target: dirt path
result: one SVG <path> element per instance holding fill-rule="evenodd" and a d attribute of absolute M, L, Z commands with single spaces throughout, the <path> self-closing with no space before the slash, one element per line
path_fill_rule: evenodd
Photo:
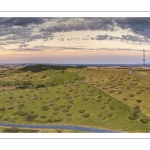
<path fill-rule="evenodd" d="M 5 90 L 14 89 L 18 86 L 2 86 L 4 87 L 0 87 L 0 90 Z"/>

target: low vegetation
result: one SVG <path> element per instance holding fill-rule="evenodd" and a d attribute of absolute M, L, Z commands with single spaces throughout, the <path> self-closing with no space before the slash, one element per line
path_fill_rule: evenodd
<path fill-rule="evenodd" d="M 129 68 L 119 69 L 103 68 L 91 69 L 84 67 L 49 66 L 47 65 L 38 65 L 34 66 L 28 66 L 21 69 L 16 69 L 0 70 L 0 104 L 1 102 L 0 111 L 0 122 L 23 124 L 55 124 L 89 126 L 128 132 L 149 132 L 150 120 L 149 122 L 150 113 L 149 109 L 150 103 L 149 88 L 150 82 L 145 78 L 139 78 L 129 74 Z M 7 128 L 0 131 L 3 132 L 49 132 L 48 129 L 42 130 L 39 129 L 30 131 L 28 129 L 24 130 L 13 128 Z M 52 130 L 55 132 L 61 132 L 68 131 L 57 130 Z"/>

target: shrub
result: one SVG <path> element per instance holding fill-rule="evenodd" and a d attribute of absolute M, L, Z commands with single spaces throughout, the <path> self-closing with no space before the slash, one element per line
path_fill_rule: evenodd
<path fill-rule="evenodd" d="M 128 118 L 131 120 L 137 120 L 139 117 L 139 115 L 135 113 L 131 114 Z"/>
<path fill-rule="evenodd" d="M 73 106 L 69 105 L 65 108 L 69 109 Z"/>
<path fill-rule="evenodd" d="M 72 116 L 74 114 L 70 113 L 67 113 L 64 115 L 68 116 Z"/>
<path fill-rule="evenodd" d="M 84 98 L 81 100 L 85 101 L 88 101 L 88 98 Z"/>
<path fill-rule="evenodd" d="M 144 119 L 140 119 L 140 121 L 144 124 L 146 124 L 150 121 L 146 118 L 142 118 Z"/>
<path fill-rule="evenodd" d="M 86 111 L 84 110 L 79 110 L 79 113 L 84 113 Z"/>
<path fill-rule="evenodd" d="M 55 115 L 59 114 L 59 112 L 54 112 L 51 114 Z"/>
<path fill-rule="evenodd" d="M 44 105 L 45 106 L 41 106 L 41 110 L 44 111 L 48 111 L 49 109 L 49 107 Z"/>
<path fill-rule="evenodd" d="M 28 115 L 28 113 L 20 110 L 15 112 L 14 111 L 14 115 L 24 116 Z"/>
<path fill-rule="evenodd" d="M 62 112 L 69 112 L 69 110 L 67 109 L 63 109 Z"/>
<path fill-rule="evenodd" d="M 111 111 L 115 111 L 116 110 L 115 106 L 110 105 L 109 108 Z"/>
<path fill-rule="evenodd" d="M 113 99 L 109 98 L 106 100 L 110 102 L 110 101 Z"/>
<path fill-rule="evenodd" d="M 98 96 L 96 97 L 98 98 L 102 98 L 102 96 L 100 95 Z"/>
<path fill-rule="evenodd" d="M 128 98 L 124 98 L 122 99 L 126 101 L 127 99 Z"/>
<path fill-rule="evenodd" d="M 24 106 L 24 104 L 19 104 L 18 107 L 20 109 L 22 109 Z"/>
<path fill-rule="evenodd" d="M 19 98 L 23 98 L 22 94 L 21 96 L 20 94 Z"/>
<path fill-rule="evenodd" d="M 10 110 L 14 109 L 14 107 L 8 107 L 9 111 Z"/>
<path fill-rule="evenodd" d="M 107 116 L 105 115 L 103 115 L 101 119 L 103 120 L 107 119 Z"/>
<path fill-rule="evenodd" d="M 31 114 L 35 113 L 35 111 L 30 111 Z"/>
<path fill-rule="evenodd" d="M 61 109 L 59 107 L 55 107 L 54 109 L 55 111 L 59 111 Z"/>
<path fill-rule="evenodd" d="M 135 100 L 139 103 L 141 103 L 143 101 L 141 100 Z"/>
<path fill-rule="evenodd" d="M 101 118 L 103 115 L 104 114 L 100 114 L 97 116 Z"/>
<path fill-rule="evenodd" d="M 135 108 L 134 106 L 134 113 L 139 113 L 141 111 L 139 107 L 140 106 L 136 106 Z"/>
<path fill-rule="evenodd" d="M 104 105 L 99 108 L 104 109 L 107 107 Z"/>
<path fill-rule="evenodd" d="M 2 107 L 1 106 L 0 111 L 5 111 L 5 109 L 6 108 Z"/>
<path fill-rule="evenodd" d="M 128 96 L 133 97 L 135 96 L 135 94 L 131 94 Z"/>
<path fill-rule="evenodd" d="M 91 115 L 87 113 L 86 113 L 81 116 L 84 118 L 89 118 Z"/>
<path fill-rule="evenodd" d="M 97 100 L 97 102 L 101 102 L 103 100 Z"/>
<path fill-rule="evenodd" d="M 28 114 L 30 115 L 26 116 L 26 121 L 32 121 L 34 120 L 39 116 L 35 114 L 34 115 Z"/>
<path fill-rule="evenodd" d="M 47 123 L 48 122 L 52 123 L 54 121 L 51 119 L 47 119 Z"/>
<path fill-rule="evenodd" d="M 143 93 L 141 91 L 137 91 L 136 94 L 139 95 Z"/>
<path fill-rule="evenodd" d="M 54 119 L 53 121 L 56 122 L 60 122 L 64 119 L 60 118 L 56 118 L 58 119 Z"/>
<path fill-rule="evenodd" d="M 65 106 L 66 105 L 61 105 L 58 107 L 64 108 Z"/>
<path fill-rule="evenodd" d="M 110 113 L 106 116 L 111 117 L 113 116 L 113 113 Z"/>
<path fill-rule="evenodd" d="M 113 90 L 109 90 L 108 93 L 113 93 L 114 91 Z"/>
<path fill-rule="evenodd" d="M 10 95 L 9 99 L 13 99 L 12 95 L 11 97 Z"/>
<path fill-rule="evenodd" d="M 5 128 L 4 127 L 3 132 L 10 133 L 16 133 L 20 130 L 17 128 L 14 127 L 10 128 Z"/>
<path fill-rule="evenodd" d="M 58 133 L 62 133 L 62 130 L 58 129 L 55 131 Z"/>
<path fill-rule="evenodd" d="M 47 116 L 45 115 L 41 115 L 40 118 L 43 119 L 47 118 Z"/>

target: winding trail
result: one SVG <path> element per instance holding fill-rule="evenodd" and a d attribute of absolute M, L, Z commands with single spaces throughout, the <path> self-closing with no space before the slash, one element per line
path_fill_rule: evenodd
<path fill-rule="evenodd" d="M 106 130 L 97 128 L 87 127 L 78 126 L 64 125 L 35 125 L 19 124 L 14 124 L 4 123 L 0 123 L 0 126 L 7 127 L 23 128 L 33 129 L 37 128 L 44 129 L 60 129 L 73 130 L 77 130 L 90 132 L 95 133 L 118 133 L 120 132 L 110 130 Z"/>

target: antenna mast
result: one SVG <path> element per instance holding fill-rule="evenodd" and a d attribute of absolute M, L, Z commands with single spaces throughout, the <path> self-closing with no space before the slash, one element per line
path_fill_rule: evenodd
<path fill-rule="evenodd" d="M 146 67 L 145 62 L 145 50 L 143 48 L 143 69 L 147 68 Z"/>

